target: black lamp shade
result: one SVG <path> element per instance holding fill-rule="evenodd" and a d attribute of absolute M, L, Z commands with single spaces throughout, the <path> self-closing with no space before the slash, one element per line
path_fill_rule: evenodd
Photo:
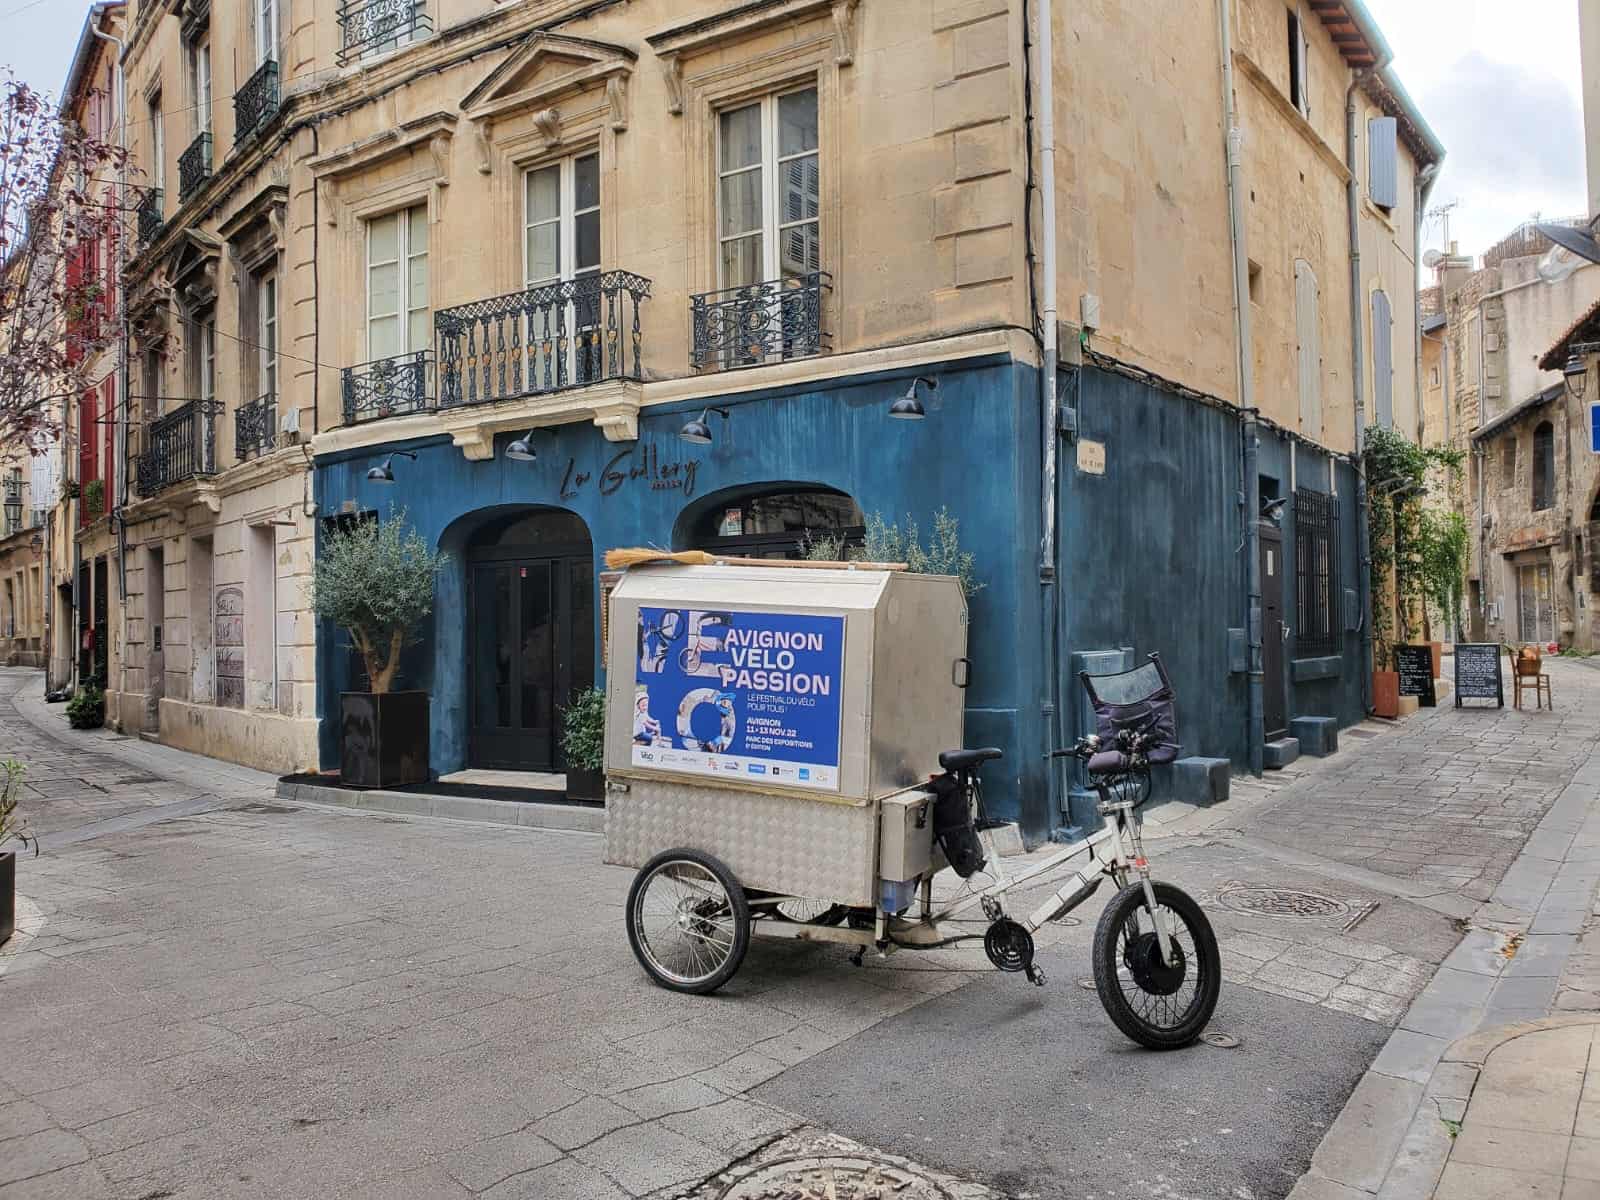
<path fill-rule="evenodd" d="M 390 464 L 387 459 L 383 464 L 370 468 L 366 475 L 369 482 L 394 483 L 394 475 Z"/>
<path fill-rule="evenodd" d="M 515 439 L 507 446 L 506 455 L 509 459 L 524 462 L 533 462 L 537 460 L 537 455 L 529 437 Z"/>
<path fill-rule="evenodd" d="M 889 415 L 894 418 L 910 420 L 917 420 L 925 417 L 925 410 L 919 399 L 915 395 L 914 390 L 896 401 L 890 406 Z"/>
<path fill-rule="evenodd" d="M 692 419 L 684 424 L 680 430 L 679 435 L 682 440 L 691 444 L 704 445 L 712 444 L 713 439 L 711 429 L 702 416 Z"/>

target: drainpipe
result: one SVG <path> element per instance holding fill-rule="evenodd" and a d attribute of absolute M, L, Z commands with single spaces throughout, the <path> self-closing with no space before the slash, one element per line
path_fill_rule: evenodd
<path fill-rule="evenodd" d="M 1415 285 L 1415 268 L 1420 257 L 1420 242 L 1423 214 L 1438 172 L 1438 163 L 1429 163 L 1416 177 L 1414 188 L 1413 272 L 1414 320 L 1414 393 L 1417 418 L 1417 444 L 1423 445 L 1425 428 L 1422 377 L 1422 331 L 1421 288 Z"/>
<path fill-rule="evenodd" d="M 1368 525 L 1368 501 L 1364 462 L 1365 429 L 1363 316 L 1359 230 L 1359 179 L 1356 167 L 1356 91 L 1369 73 L 1369 69 L 1355 72 L 1347 89 L 1346 106 L 1346 129 L 1347 205 L 1350 270 L 1350 302 L 1354 423 L 1354 460 L 1356 476 L 1361 634 L 1360 668 L 1364 712 L 1371 713 L 1374 708 L 1372 689 L 1372 608 L 1370 535 Z"/>
<path fill-rule="evenodd" d="M 1230 0 L 1219 0 L 1219 10 L 1230 243 L 1233 256 L 1234 310 L 1238 399 L 1243 438 L 1241 498 L 1246 587 L 1246 628 L 1249 650 L 1247 743 L 1252 774 L 1262 774 L 1264 750 L 1262 616 L 1258 516 L 1261 507 L 1257 463 L 1259 440 L 1258 412 L 1253 403 L 1253 346 L 1249 295 L 1247 237 L 1243 210 L 1241 173 L 1242 137 L 1234 105 L 1234 79 Z"/>
<path fill-rule="evenodd" d="M 1045 622 L 1047 688 L 1043 756 L 1047 771 L 1047 795 L 1051 822 L 1062 819 L 1062 761 L 1049 756 L 1061 742 L 1060 603 L 1057 587 L 1058 532 L 1057 528 L 1059 411 L 1057 325 L 1058 321 L 1057 217 L 1055 161 L 1053 27 L 1052 0 L 1037 0 L 1037 55 L 1041 222 L 1042 226 L 1040 319 L 1042 324 L 1041 365 L 1042 460 L 1040 505 L 1042 533 L 1038 568 Z"/>
<path fill-rule="evenodd" d="M 113 466 L 121 492 L 121 504 L 112 499 L 111 520 L 117 531 L 119 604 L 121 619 L 119 693 L 126 693 L 127 611 L 126 564 L 127 554 L 126 532 L 122 511 L 127 500 L 126 439 L 128 400 L 128 363 L 129 329 L 121 289 L 123 260 L 127 238 L 119 236 L 117 240 L 117 276 L 114 286 L 118 310 L 117 392 L 118 402 L 112 415 L 114 432 Z M 122 63 L 125 47 L 122 39 L 99 28 L 98 19 L 104 8 L 91 12 L 88 27 L 93 36 L 115 48 L 114 72 L 117 96 L 119 149 L 122 153 L 118 176 L 118 202 L 121 213 L 129 210 L 126 154 L 127 122 L 125 75 Z M 111 647 L 107 645 L 106 650 L 109 676 Z M 110 677 L 101 684 L 109 690 Z M 117 724 L 120 729 L 121 717 L 119 706 Z"/>

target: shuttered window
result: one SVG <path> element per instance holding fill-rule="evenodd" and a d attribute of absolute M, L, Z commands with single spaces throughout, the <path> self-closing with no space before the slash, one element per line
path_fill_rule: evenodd
<path fill-rule="evenodd" d="M 1301 433 L 1319 439 L 1322 427 L 1318 281 L 1308 262 L 1297 259 L 1295 263 L 1295 313 L 1297 348 L 1297 379 L 1300 411 Z"/>
<path fill-rule="evenodd" d="M 1555 474 L 1555 463 L 1553 425 L 1549 422 L 1543 422 L 1536 428 L 1533 438 L 1533 457 L 1531 466 L 1532 508 L 1536 511 L 1546 510 L 1554 506 Z"/>
<path fill-rule="evenodd" d="M 1393 323 L 1390 303 L 1385 291 L 1379 290 L 1372 293 L 1372 340 L 1374 417 L 1375 423 L 1386 429 L 1393 427 L 1393 349 L 1392 345 Z"/>
<path fill-rule="evenodd" d="M 1398 201 L 1397 121 L 1390 116 L 1368 120 L 1369 196 L 1375 205 L 1387 209 L 1395 207 Z"/>

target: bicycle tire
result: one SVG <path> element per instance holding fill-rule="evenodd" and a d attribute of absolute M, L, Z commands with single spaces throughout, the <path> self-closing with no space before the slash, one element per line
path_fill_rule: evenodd
<path fill-rule="evenodd" d="M 1154 938 L 1154 933 L 1138 934 L 1138 914 L 1147 910 L 1143 886 L 1137 882 L 1122 890 L 1105 908 L 1096 927 L 1093 949 L 1095 987 L 1105 1010 L 1119 1030 L 1138 1044 L 1154 1050 L 1181 1049 L 1197 1040 L 1211 1018 L 1220 995 L 1221 974 L 1220 957 L 1216 937 L 1200 905 L 1177 886 L 1156 881 L 1152 885 L 1157 905 L 1181 922 L 1192 945 L 1183 947 L 1179 930 L 1172 931 L 1184 955 L 1179 984 L 1174 992 L 1147 991 L 1138 983 L 1127 955 L 1140 952 L 1134 938 Z M 1168 1024 L 1156 1023 L 1135 1008 L 1128 997 L 1120 974 L 1124 968 L 1143 995 L 1163 997 L 1179 992 L 1191 974 L 1196 978 L 1193 996 L 1176 1019 Z M 1124 937 L 1132 929 L 1133 939 Z"/>
<path fill-rule="evenodd" d="M 751 935 L 751 916 L 745 892 L 727 866 L 712 855 L 689 848 L 676 848 L 657 854 L 639 870 L 627 896 L 625 919 L 630 945 L 638 961 L 655 983 L 664 988 L 687 994 L 704 995 L 719 989 L 737 972 L 748 949 Z M 657 949 L 644 922 L 644 907 L 653 884 L 673 867 L 685 868 L 702 873 L 701 889 L 707 877 L 717 883 L 722 896 L 706 891 L 705 931 L 687 930 L 710 949 L 705 964 L 697 960 L 688 966 L 710 968 L 693 974 L 688 970 L 674 970 Z M 725 903 L 728 928 L 726 949 L 720 938 L 711 936 L 720 930 Z M 684 910 L 680 903 L 679 910 L 689 920 L 691 927 L 703 923 L 695 909 Z"/>

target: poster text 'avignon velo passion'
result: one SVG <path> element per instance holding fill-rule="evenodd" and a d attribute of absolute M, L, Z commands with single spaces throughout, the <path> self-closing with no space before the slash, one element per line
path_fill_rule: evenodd
<path fill-rule="evenodd" d="M 639 611 L 631 761 L 636 766 L 822 790 L 838 790 L 844 617 L 800 614 L 642 607 Z"/>

